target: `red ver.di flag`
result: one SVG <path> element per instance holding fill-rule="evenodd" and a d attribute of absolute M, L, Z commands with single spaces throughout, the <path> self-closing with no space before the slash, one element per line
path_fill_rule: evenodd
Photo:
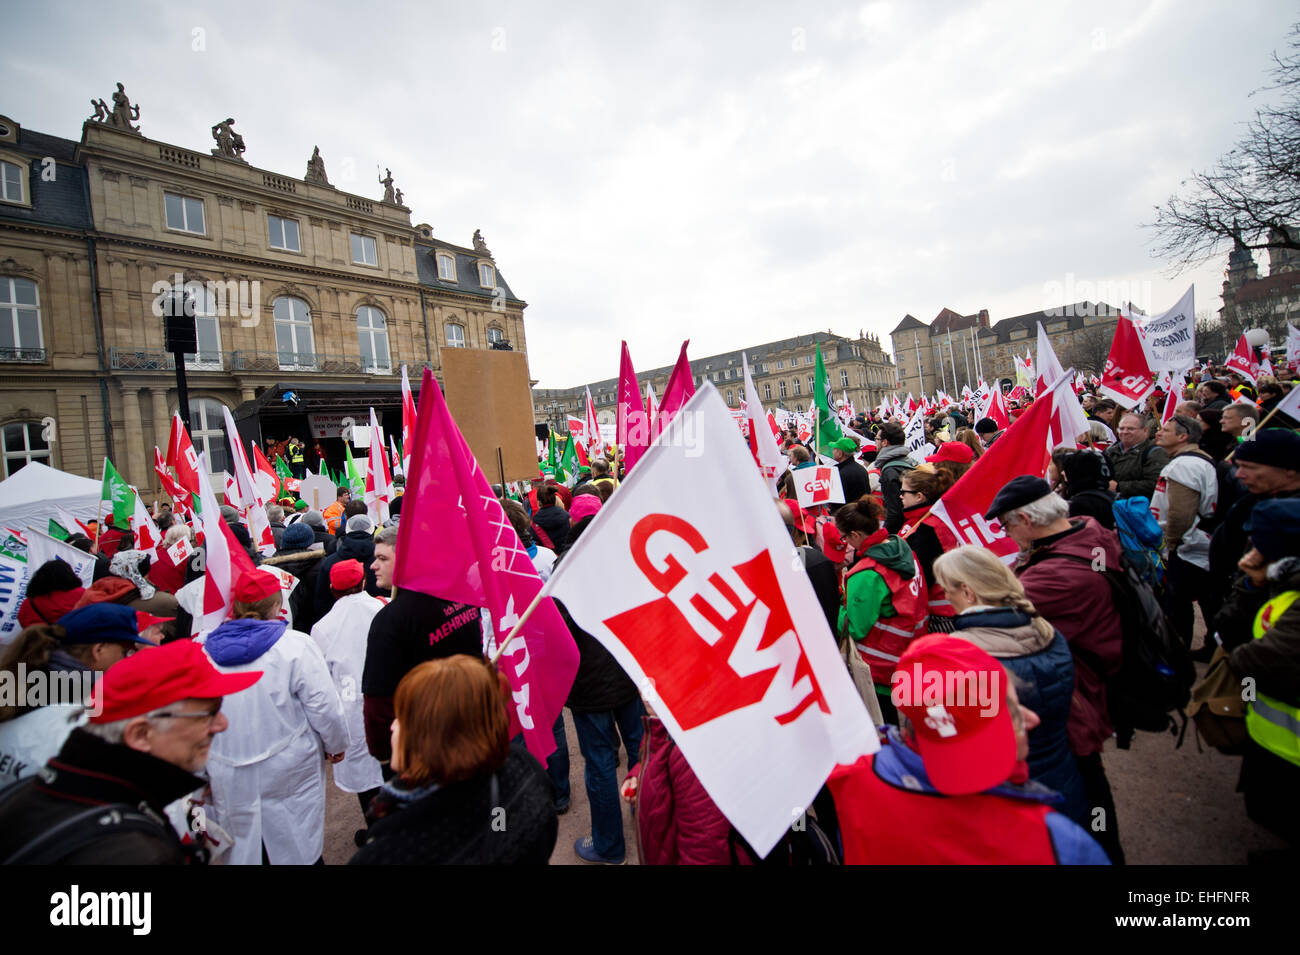
<path fill-rule="evenodd" d="M 425 367 L 417 415 L 411 473 L 407 481 L 396 548 L 395 584 L 400 587 L 489 610 L 497 639 L 503 642 L 542 588 L 542 580 L 464 440 L 429 369 Z M 511 733 L 522 731 L 529 751 L 543 764 L 555 747 L 553 725 L 563 708 L 577 672 L 579 656 L 574 640 L 552 600 L 542 598 L 498 661 L 512 688 Z"/>
<path fill-rule="evenodd" d="M 646 696 L 711 798 L 754 849 L 765 856 L 811 802 L 834 766 L 878 750 L 878 739 L 865 708 L 837 652 L 834 639 L 768 490 L 716 389 L 708 382 L 682 408 L 619 491 L 609 500 L 548 581 L 547 591 L 565 604 L 576 623 L 605 645 Z M 727 488 L 719 495 L 681 493 L 681 488 Z"/>

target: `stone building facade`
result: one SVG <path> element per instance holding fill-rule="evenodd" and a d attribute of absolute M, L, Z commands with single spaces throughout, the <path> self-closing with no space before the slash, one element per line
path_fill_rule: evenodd
<path fill-rule="evenodd" d="M 257 168 L 244 161 L 242 138 L 233 148 L 228 126 L 210 154 L 148 139 L 128 124 L 86 121 L 80 143 L 36 133 L 0 116 L 0 156 L 6 181 L 22 180 L 0 200 L 0 415 L 6 460 L 0 478 L 32 458 L 72 472 L 98 477 L 105 454 L 140 489 L 154 488 L 153 446 L 165 447 L 177 401 L 174 360 L 165 348 L 163 312 L 171 289 L 183 287 L 194 305 L 199 347 L 186 361 L 192 436 L 215 472 L 228 467 L 221 408 L 231 409 L 245 438 L 302 436 L 314 408 L 365 414 L 367 407 L 398 415 L 400 367 L 406 363 L 416 384 L 423 364 L 440 373 L 442 348 L 505 347 L 526 351 L 522 301 L 510 290 L 480 235 L 468 247 L 444 242 L 426 224 L 414 225 L 389 176 L 380 200 L 344 193 L 329 184 L 318 152 L 303 179 Z M 273 420 L 249 420 L 253 406 L 281 415 Z M 52 435 L 45 447 L 33 447 L 43 430 Z"/>
<path fill-rule="evenodd" d="M 803 412 L 811 408 L 815 370 L 815 347 L 820 346 L 830 385 L 838 402 L 846 392 L 849 400 L 859 411 L 875 406 L 895 389 L 895 367 L 877 337 L 860 331 L 857 338 L 840 337 L 828 331 L 799 336 L 689 361 L 698 387 L 707 378 L 715 385 L 730 408 L 739 408 L 744 392 L 742 350 L 747 357 L 755 386 L 765 406 Z M 535 420 L 548 423 L 557 430 L 566 430 L 565 415 L 583 417 L 586 391 L 589 387 L 601 425 L 613 423 L 617 402 L 617 378 L 610 378 L 584 385 L 557 389 L 533 389 Z M 669 365 L 638 374 L 638 384 L 643 397 L 648 382 L 661 399 L 673 366 Z"/>
<path fill-rule="evenodd" d="M 1262 276 L 1252 253 L 1239 238 L 1229 256 L 1222 289 L 1222 305 L 1219 316 L 1224 335 L 1218 349 L 1226 353 L 1206 355 L 1214 361 L 1222 361 L 1233 347 L 1242 330 L 1259 327 L 1269 332 L 1271 345 L 1276 349 L 1285 347 L 1287 322 L 1300 327 L 1300 252 L 1279 247 L 1270 248 L 1268 275 Z"/>

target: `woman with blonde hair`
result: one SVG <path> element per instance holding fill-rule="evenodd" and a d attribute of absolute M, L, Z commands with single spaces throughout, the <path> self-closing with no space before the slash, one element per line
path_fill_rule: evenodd
<path fill-rule="evenodd" d="M 934 575 L 957 613 L 953 620 L 953 633 L 970 641 L 998 660 L 1016 680 L 1020 701 L 1040 716 L 1041 724 L 1029 733 L 1028 777 L 1060 793 L 1065 800 L 1059 811 L 1086 828 L 1090 821 L 1083 781 L 1069 743 L 1067 725 L 1074 689 L 1074 668 L 1070 650 L 1063 636 L 1037 612 L 1014 573 L 987 548 L 965 545 L 941 556 L 934 563 Z"/>

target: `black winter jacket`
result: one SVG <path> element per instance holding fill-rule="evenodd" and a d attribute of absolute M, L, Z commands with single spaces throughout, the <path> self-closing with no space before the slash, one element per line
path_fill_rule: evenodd
<path fill-rule="evenodd" d="M 572 635 L 580 655 L 579 667 L 569 694 L 566 705 L 574 712 L 601 712 L 612 711 L 634 700 L 638 695 L 638 689 L 607 649 L 601 643 L 575 623 L 564 605 L 556 600 L 556 605 Z"/>

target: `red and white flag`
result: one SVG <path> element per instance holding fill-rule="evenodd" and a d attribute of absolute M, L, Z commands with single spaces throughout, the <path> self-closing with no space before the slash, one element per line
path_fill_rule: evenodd
<path fill-rule="evenodd" d="M 745 413 L 748 419 L 747 441 L 754 460 L 774 496 L 778 478 L 787 469 L 788 463 L 780 449 L 780 445 L 761 403 L 748 366 L 746 353 L 742 352 L 745 396 Z"/>
<path fill-rule="evenodd" d="M 999 430 L 1004 430 L 1009 426 L 1010 421 L 1006 398 L 999 383 L 992 386 L 987 405 L 983 412 L 983 416 L 992 419 L 996 424 Z"/>
<path fill-rule="evenodd" d="M 1177 373 L 1176 379 L 1171 379 L 1161 418 L 1162 425 L 1174 417 L 1176 407 L 1182 400 L 1182 394 L 1186 381 L 1185 373 Z"/>
<path fill-rule="evenodd" d="M 604 455 L 601 432 L 594 403 L 588 386 L 585 393 L 586 401 L 583 431 L 584 440 L 589 460 Z"/>
<path fill-rule="evenodd" d="M 547 590 L 564 604 L 577 624 L 600 641 L 641 689 L 712 800 L 760 855 L 766 855 L 813 799 L 834 766 L 878 750 L 878 736 L 835 648 L 835 642 L 763 479 L 757 474 L 718 391 L 708 382 L 684 407 L 616 496 L 612 496 L 548 581 Z M 683 487 L 727 488 L 726 495 L 681 494 Z"/>
<path fill-rule="evenodd" d="M 163 454 L 160 449 L 155 446 L 155 472 L 159 479 L 163 492 L 172 500 L 174 512 L 188 521 L 192 516 L 192 501 L 191 492 L 181 486 L 168 470 Z"/>
<path fill-rule="evenodd" d="M 401 382 L 402 406 L 402 452 L 401 472 L 404 476 L 409 474 L 411 457 L 413 452 L 412 440 L 417 414 L 416 405 L 411 392 L 406 363 L 401 366 L 402 377 Z"/>
<path fill-rule="evenodd" d="M 1286 364 L 1292 368 L 1300 368 L 1300 330 L 1293 326 L 1288 321 L 1287 325 Z"/>
<path fill-rule="evenodd" d="M 380 430 L 373 407 L 369 411 L 370 440 L 365 478 L 365 500 L 368 514 L 373 522 L 383 525 L 389 518 L 389 504 L 392 498 L 392 480 Z"/>
<path fill-rule="evenodd" d="M 266 500 L 261 494 L 255 481 L 237 429 L 229 409 L 223 407 L 228 442 L 233 451 L 234 485 L 240 503 L 232 505 L 245 517 L 254 545 L 263 556 L 273 556 L 275 549 L 274 537 L 266 511 Z M 227 498 L 231 497 L 228 489 Z"/>
<path fill-rule="evenodd" d="M 280 486 L 280 479 L 272 464 L 270 463 L 256 443 L 251 443 L 254 454 L 253 460 L 255 469 L 253 473 L 253 480 L 264 503 L 275 500 L 278 496 L 277 492 Z"/>
<path fill-rule="evenodd" d="M 411 473 L 406 488 L 396 548 L 395 582 L 396 586 L 483 608 L 490 611 L 497 641 L 503 642 L 542 590 L 542 581 L 447 408 L 441 391 L 428 368 L 424 370 Z M 563 708 L 577 672 L 579 656 L 574 640 L 552 600 L 542 597 L 499 660 L 512 688 L 512 735 L 522 730 L 528 750 L 543 764 L 555 748 L 553 725 Z"/>
<path fill-rule="evenodd" d="M 181 588 L 176 594 L 179 603 L 192 614 L 192 636 L 218 627 L 227 617 L 232 601 L 231 591 L 235 580 L 253 567 L 251 560 L 232 534 L 222 518 L 207 472 L 207 461 L 201 457 L 202 466 L 197 469 L 201 510 L 200 517 L 205 555 L 203 576 Z"/>
<path fill-rule="evenodd" d="M 1062 374 L 1063 370 L 1055 354 L 1043 324 L 1040 321 L 1037 325 L 1037 374 L 1034 393 L 1036 398 L 1046 391 L 1049 384 L 1054 381 Z"/>
<path fill-rule="evenodd" d="M 132 530 L 134 537 L 134 549 L 149 554 L 152 559 L 157 560 L 156 550 L 161 541 L 162 536 L 144 504 L 138 490 L 135 495 L 135 503 L 132 521 Z"/>
<path fill-rule="evenodd" d="M 986 521 L 984 515 L 999 490 L 1013 478 L 1023 475 L 1045 477 L 1050 459 L 1049 442 L 1054 402 L 1045 398 L 1034 402 L 944 495 L 936 502 L 918 523 L 928 524 L 935 530 L 944 551 L 968 544 L 984 546 L 1009 565 L 1015 562 L 1019 547 L 1005 532 L 999 521 Z M 916 524 L 909 524 L 899 536 L 906 538 L 913 532 Z M 1067 381 L 1062 378 L 1061 389 L 1069 390 Z"/>
<path fill-rule="evenodd" d="M 1155 377 L 1149 365 L 1141 339 L 1130 318 L 1121 315 L 1118 320 L 1115 334 L 1098 389 L 1103 394 L 1115 400 L 1121 408 L 1140 407 L 1147 396 L 1155 388 Z"/>
<path fill-rule="evenodd" d="M 1254 350 L 1248 343 L 1244 333 L 1239 338 L 1233 352 L 1224 363 L 1225 368 L 1236 372 L 1254 384 L 1256 383 L 1260 372 L 1260 365 Z"/>
<path fill-rule="evenodd" d="M 179 413 L 175 413 L 172 422 L 165 465 L 175 468 L 178 483 L 192 494 L 199 494 L 198 461 L 193 445 L 180 417 Z"/>
<path fill-rule="evenodd" d="M 658 402 L 654 392 L 652 383 L 647 382 L 646 386 L 645 403 L 645 410 L 650 427 L 652 436 L 656 434 L 655 427 L 655 420 L 657 416 L 658 406 Z"/>

